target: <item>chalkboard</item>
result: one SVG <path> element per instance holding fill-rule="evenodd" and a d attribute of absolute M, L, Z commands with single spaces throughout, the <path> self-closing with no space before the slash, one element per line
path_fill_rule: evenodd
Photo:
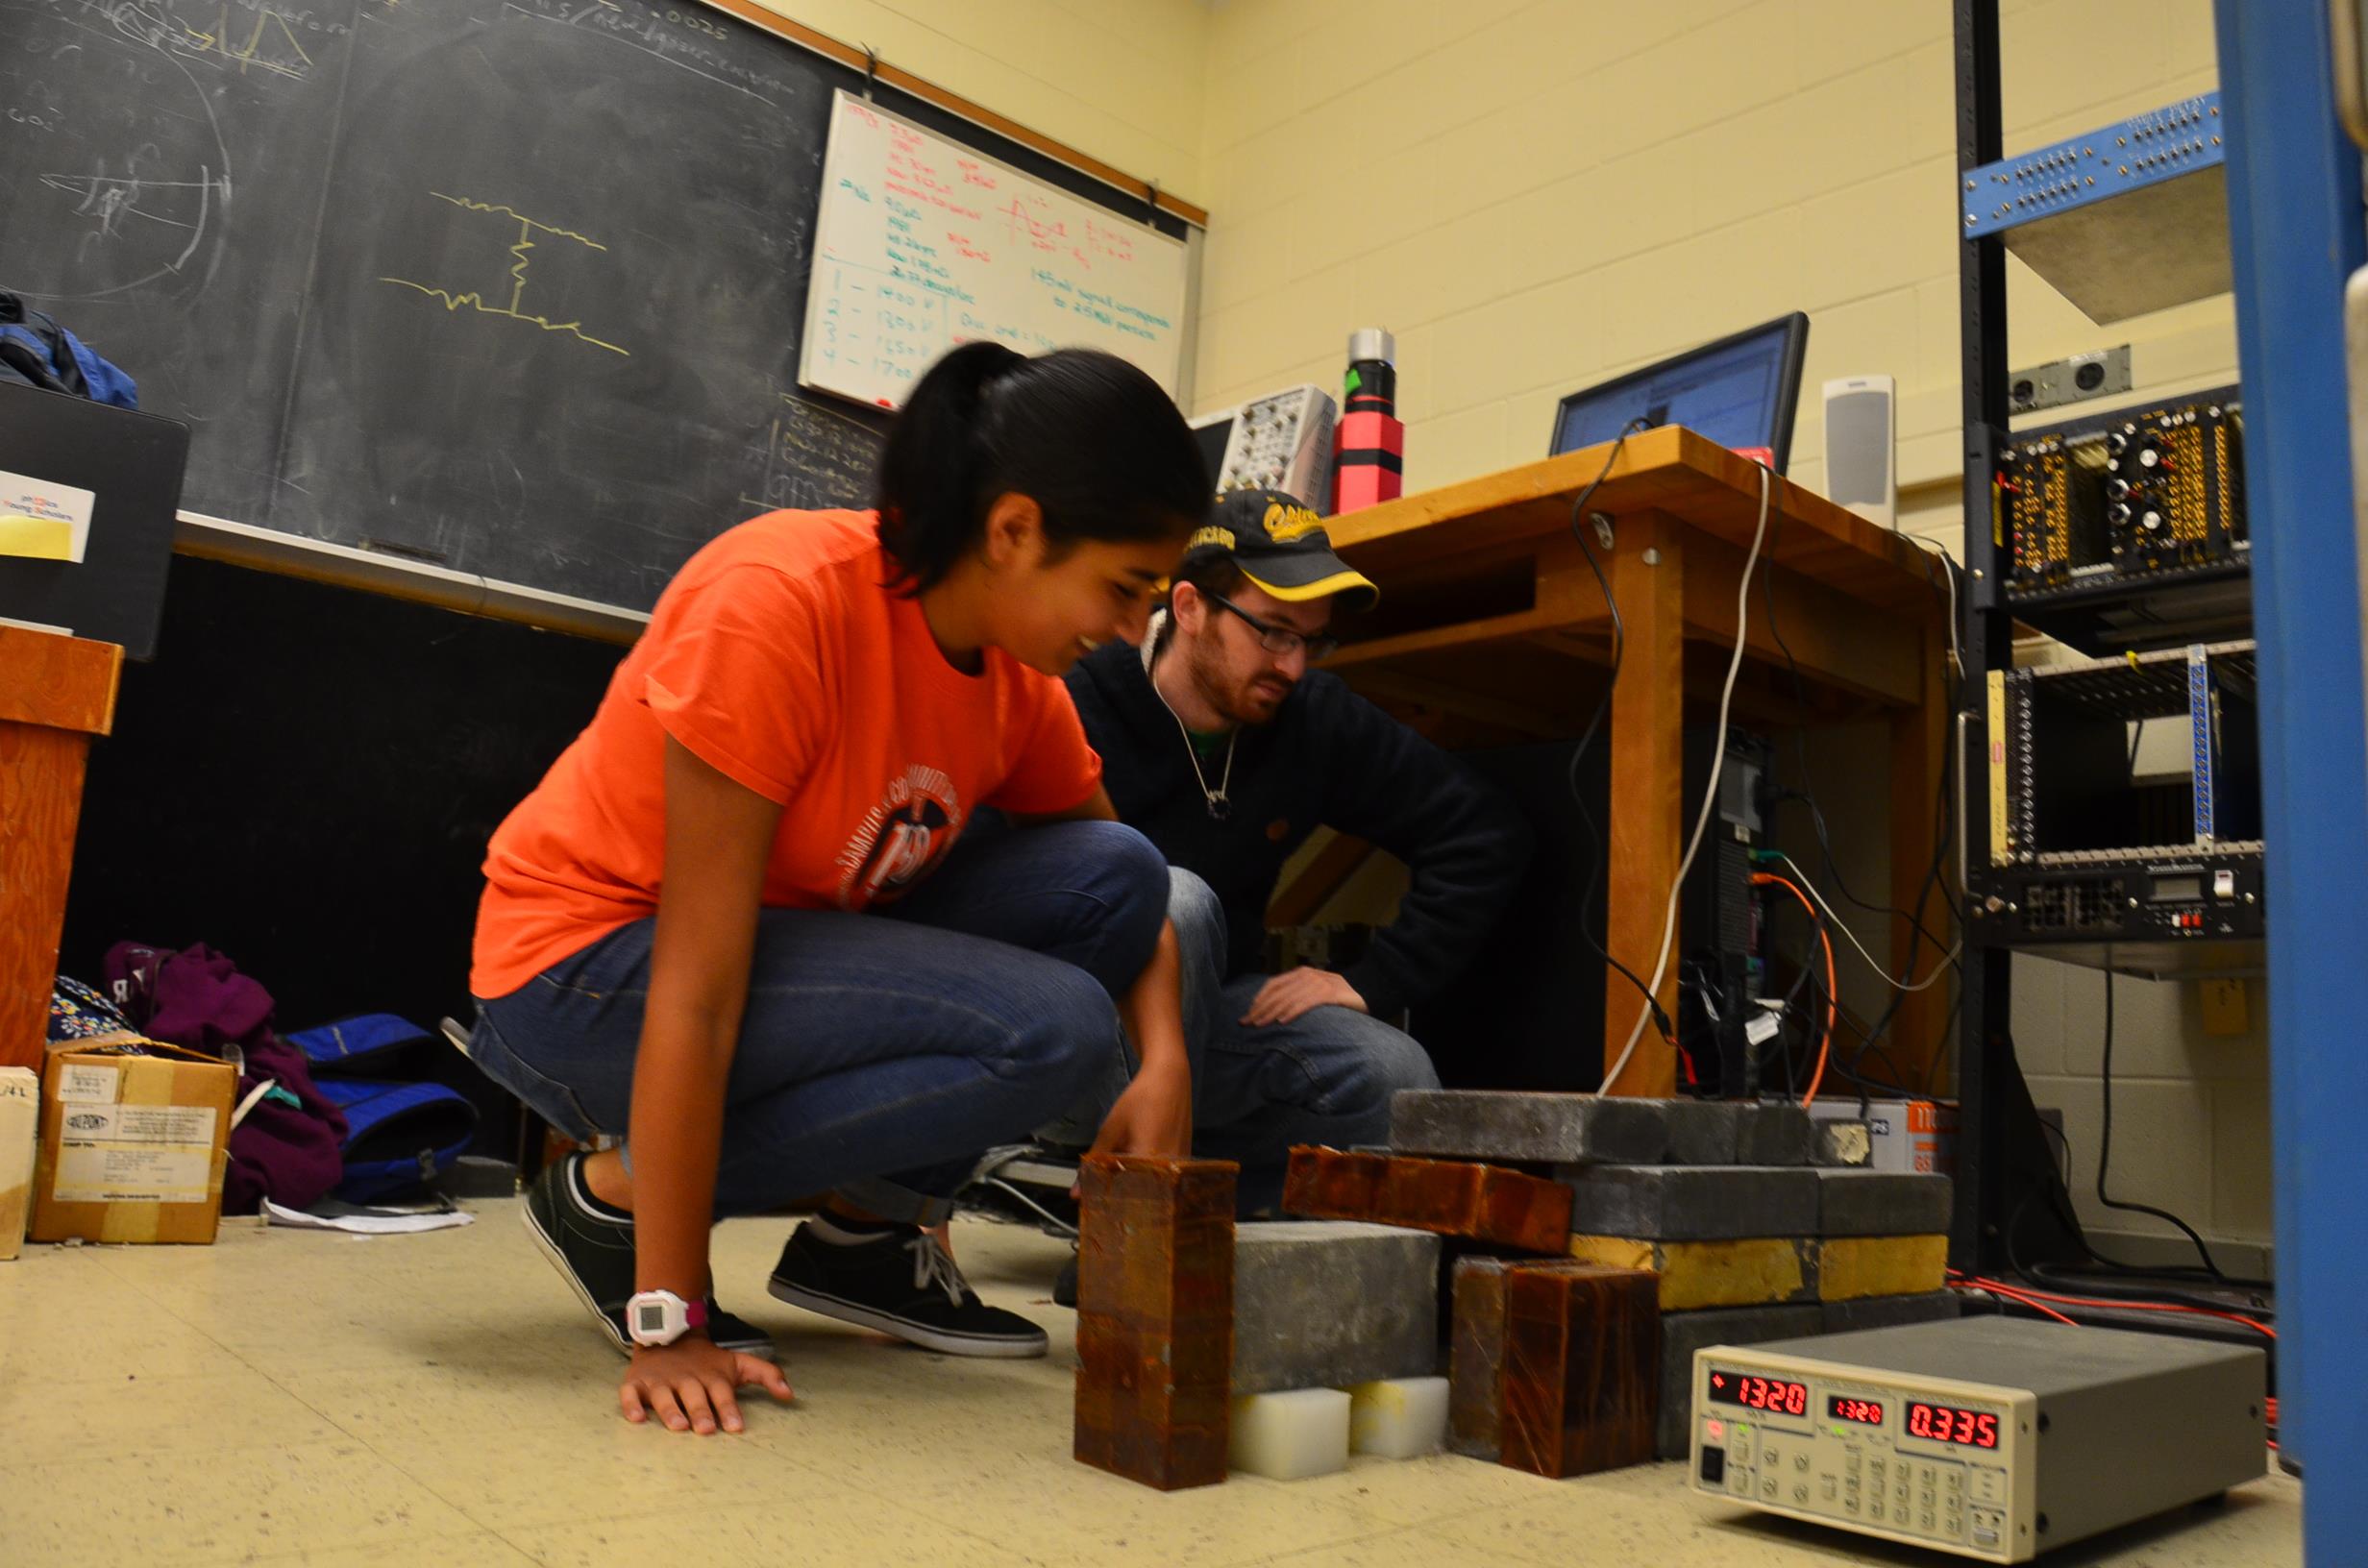
<path fill-rule="evenodd" d="M 801 365 L 801 383 L 884 406 L 898 406 L 929 363 L 957 343 L 989 338 L 1026 352 L 1073 346 L 1096 348 L 1127 358 L 1173 393 L 1179 381 L 1187 281 L 1185 246 L 1029 179 L 1019 172 L 841 92 L 831 117 Z"/>
<path fill-rule="evenodd" d="M 860 73 L 686 0 L 324 0 L 307 7 L 244 0 L 0 0 L 0 283 L 51 311 L 140 381 L 143 407 L 194 426 L 184 508 L 629 609 L 645 609 L 689 552 L 737 520 L 773 506 L 866 502 L 882 416 L 799 389 L 796 377 L 830 96 Z M 1140 203 L 927 105 L 881 90 L 884 106 L 1121 212 Z"/>

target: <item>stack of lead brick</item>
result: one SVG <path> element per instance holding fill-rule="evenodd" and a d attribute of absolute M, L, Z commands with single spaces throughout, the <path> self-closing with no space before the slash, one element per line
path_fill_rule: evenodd
<path fill-rule="evenodd" d="M 1956 1301 L 1944 1289 L 1950 1194 L 1948 1178 L 1814 1164 L 1821 1147 L 1829 1159 L 1864 1155 L 1817 1130 L 1798 1106 L 1450 1090 L 1400 1093 L 1394 1107 L 1393 1150 L 1547 1165 L 1572 1195 L 1568 1253 L 1597 1266 L 1653 1271 L 1661 1318 L 1656 1450 L 1666 1458 L 1686 1452 L 1693 1353 L 1706 1345 L 1748 1343 L 1957 1314 Z M 1465 1293 L 1485 1311 L 1488 1264 L 1458 1264 L 1456 1344 L 1463 1346 Z M 1486 1446 L 1477 1428 L 1453 1432 L 1463 1452 Z"/>
<path fill-rule="evenodd" d="M 1561 1478 L 1636 1463 L 1651 1457 L 1658 1384 L 1658 1324 L 1654 1277 L 1637 1269 L 1581 1263 L 1568 1256 L 1572 1188 L 1559 1181 L 1497 1164 L 1302 1147 L 1293 1152 L 1284 1206 L 1292 1213 L 1432 1232 L 1461 1250 L 1487 1248 L 1458 1262 L 1448 1421 L 1451 1446 L 1540 1474 Z M 1595 1119 L 1626 1132 L 1628 1152 L 1658 1152 L 1663 1135 L 1657 1114 L 1616 1106 Z M 1506 1155 L 1539 1164 L 1535 1138 Z M 1475 1430 L 1485 1430 L 1485 1444 L 1468 1439 Z"/>

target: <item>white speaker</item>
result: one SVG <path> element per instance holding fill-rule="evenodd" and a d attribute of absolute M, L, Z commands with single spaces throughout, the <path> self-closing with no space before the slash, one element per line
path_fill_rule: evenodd
<path fill-rule="evenodd" d="M 1830 500 L 1879 526 L 1895 528 L 1897 511 L 1895 380 L 1880 375 L 1831 380 L 1824 382 L 1825 489 Z"/>

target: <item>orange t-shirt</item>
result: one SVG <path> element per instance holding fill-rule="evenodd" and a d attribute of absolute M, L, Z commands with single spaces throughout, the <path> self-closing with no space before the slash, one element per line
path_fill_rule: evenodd
<path fill-rule="evenodd" d="M 892 572 L 870 513 L 777 511 L 737 526 L 695 553 L 662 594 L 648 628 L 618 669 L 592 722 L 490 839 L 470 986 L 479 998 L 499 998 L 611 931 L 654 913 L 664 868 L 663 739 L 670 734 L 713 768 L 785 808 L 766 867 L 763 906 L 859 910 L 912 887 L 941 861 L 979 803 L 1026 814 L 1070 810 L 1092 795 L 1101 772 L 1064 684 L 988 648 L 980 674 L 965 675 L 943 657 L 917 601 L 884 587 Z"/>

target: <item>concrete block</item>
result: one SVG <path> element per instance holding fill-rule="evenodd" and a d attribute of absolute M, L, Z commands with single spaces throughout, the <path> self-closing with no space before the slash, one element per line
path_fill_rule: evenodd
<path fill-rule="evenodd" d="M 1819 1334 L 1822 1309 L 1816 1304 L 1789 1305 L 1664 1313 L 1661 1319 L 1661 1397 L 1656 1431 L 1656 1457 L 1665 1459 L 1686 1458 L 1690 1448 L 1692 1364 L 1696 1351 L 1714 1344 L 1743 1346 Z"/>
<path fill-rule="evenodd" d="M 1438 1286 L 1442 1241 L 1434 1235 L 1384 1225 L 1340 1221 L 1241 1223 L 1235 1228 L 1231 1389 L 1236 1396 L 1288 1389 L 1329 1387 L 1434 1374 L 1438 1364 Z"/>
<path fill-rule="evenodd" d="M 1817 1165 L 1825 1167 L 1863 1167 L 1869 1165 L 1872 1155 L 1872 1129 L 1867 1121 L 1853 1119 L 1814 1122 L 1813 1159 Z"/>
<path fill-rule="evenodd" d="M 1687 1165 L 1725 1165 L 1735 1164 L 1744 1104 L 1735 1101 L 1703 1101 L 1678 1099 L 1662 1102 L 1667 1134 L 1664 1158 L 1665 1164 Z"/>
<path fill-rule="evenodd" d="M 1680 1240 L 1816 1235 L 1820 1189 L 1815 1169 L 1795 1166 L 1686 1165 L 1639 1165 L 1560 1166 L 1556 1175 L 1575 1192 L 1570 1229 L 1581 1234 Z"/>
<path fill-rule="evenodd" d="M 1736 1163 L 1748 1165 L 1809 1165 L 1813 1152 L 1813 1125 L 1808 1112 L 1798 1105 L 1762 1102 L 1743 1105 L 1739 1126 Z"/>
<path fill-rule="evenodd" d="M 1822 1303 L 1822 1332 L 1830 1334 L 1957 1318 L 1961 1315 L 1963 1303 L 1954 1291 L 1944 1290 L 1922 1294 L 1881 1296 Z"/>
<path fill-rule="evenodd" d="M 1953 1183 L 1947 1175 L 1824 1167 L 1813 1171 L 1820 1193 L 1819 1214 L 1813 1231 L 1823 1237 L 1921 1236 L 1948 1231 L 1952 1215 Z"/>
<path fill-rule="evenodd" d="M 1660 1160 L 1667 1143 L 1663 1101 L 1581 1094 L 1481 1090 L 1400 1090 L 1393 1100 L 1391 1144 L 1395 1152 L 1513 1162 L 1647 1164 Z"/>

